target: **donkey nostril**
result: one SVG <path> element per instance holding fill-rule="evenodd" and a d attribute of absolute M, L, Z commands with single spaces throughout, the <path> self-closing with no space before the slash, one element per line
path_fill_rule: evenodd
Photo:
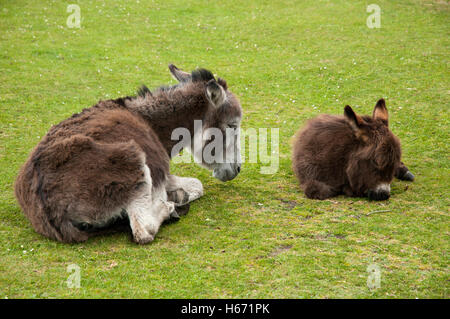
<path fill-rule="evenodd" d="M 240 164 L 238 167 L 237 165 L 237 172 L 240 173 L 241 169 L 241 168 Z"/>

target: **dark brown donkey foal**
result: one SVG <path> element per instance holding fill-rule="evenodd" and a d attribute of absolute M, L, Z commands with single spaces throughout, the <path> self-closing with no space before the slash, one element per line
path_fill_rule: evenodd
<path fill-rule="evenodd" d="M 321 115 L 309 121 L 305 127 L 299 131 L 294 142 L 293 157 L 293 169 L 307 197 L 314 199 L 325 199 L 341 194 L 358 197 L 367 196 L 371 199 L 378 200 L 387 200 L 390 195 L 390 184 L 394 176 L 404 180 L 413 180 L 414 176 L 401 161 L 401 148 L 399 139 L 391 132 L 388 126 L 388 113 L 384 99 L 380 99 L 375 106 L 372 116 L 359 116 L 347 105 L 343 116 Z"/>

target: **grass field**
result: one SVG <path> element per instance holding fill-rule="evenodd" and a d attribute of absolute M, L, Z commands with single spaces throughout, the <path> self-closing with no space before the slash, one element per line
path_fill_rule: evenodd
<path fill-rule="evenodd" d="M 368 1 L 260 1 L 243 6 L 243 1 L 113 1 L 0 1 L 0 298 L 337 298 L 449 298 L 449 177 L 450 10 L 448 1 L 375 1 L 381 8 L 381 28 L 369 29 L 366 24 Z M 127 233 L 95 238 L 83 244 L 69 245 L 51 241 L 37 234 L 23 215 L 13 195 L 13 183 L 18 171 L 30 152 L 51 126 L 99 100 L 132 95 L 143 82 L 150 87 L 173 83 L 166 66 L 171 62 L 187 71 L 203 66 L 226 79 L 230 88 L 240 99 L 245 112 L 242 128 L 280 128 L 279 171 L 272 175 L 260 175 L 261 164 L 244 164 L 241 174 L 231 182 L 221 183 L 211 177 L 209 172 L 192 164 L 171 165 L 176 175 L 198 177 L 203 183 L 206 195 L 192 204 L 189 214 L 176 223 L 164 226 L 151 245 L 137 246 Z M 331 200 L 317 201 L 306 199 L 291 171 L 291 138 L 304 121 L 321 113 L 342 114 L 344 105 L 349 103 L 357 112 L 369 114 L 379 97 L 386 97 L 392 131 L 402 140 L 403 160 L 417 178 L 413 183 L 393 181 L 390 201 L 371 202 L 366 199 L 338 197 Z M 66 8 L 72 2 L 81 7 L 81 28 L 68 28 Z M 81 272 L 81 289 L 69 289 L 66 284 L 69 264 L 79 265 Z M 377 264 L 381 272 L 381 286 L 376 290 L 367 288 L 368 265 Z"/>

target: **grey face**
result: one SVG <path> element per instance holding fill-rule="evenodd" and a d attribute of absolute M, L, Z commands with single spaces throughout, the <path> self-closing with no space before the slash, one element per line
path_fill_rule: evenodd
<path fill-rule="evenodd" d="M 239 174 L 241 169 L 240 150 L 240 119 L 234 119 L 223 127 L 211 126 L 205 125 L 195 133 L 192 145 L 190 149 L 197 163 L 213 172 L 212 176 L 224 182 L 234 179 Z"/>
<path fill-rule="evenodd" d="M 242 115 L 242 110 L 239 102 L 235 96 L 229 91 L 226 82 L 218 77 L 217 82 L 211 74 L 211 79 L 206 83 L 205 94 L 209 104 L 207 113 L 199 127 L 194 124 L 194 137 L 191 141 L 192 144 L 190 149 L 197 163 L 213 171 L 212 176 L 224 182 L 234 179 L 240 172 L 241 168 L 240 139 L 240 126 Z M 174 78 L 181 83 L 187 83 L 194 80 L 191 74 L 182 71 L 170 64 L 169 68 Z"/>
<path fill-rule="evenodd" d="M 213 177 L 214 177 L 224 182 L 234 179 L 240 172 L 241 168 L 240 139 L 240 119 L 235 119 L 228 124 L 225 130 L 225 139 L 221 148 L 225 151 L 218 157 L 222 160 L 219 162 L 214 162 L 215 166 L 213 169 Z"/>
<path fill-rule="evenodd" d="M 206 94 L 210 103 L 210 113 L 206 120 L 203 137 L 202 155 L 203 154 L 202 164 L 213 171 L 213 177 L 225 182 L 233 179 L 240 173 L 241 167 L 240 140 L 240 131 L 241 115 L 240 106 L 235 97 L 224 89 L 220 84 L 210 81 L 207 86 Z"/>

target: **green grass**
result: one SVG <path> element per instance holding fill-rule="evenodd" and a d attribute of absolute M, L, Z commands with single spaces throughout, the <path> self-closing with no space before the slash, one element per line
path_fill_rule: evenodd
<path fill-rule="evenodd" d="M 0 298 L 107 298 L 224 298 L 347 298 L 449 298 L 449 105 L 450 9 L 447 1 L 375 1 L 381 8 L 381 30 L 366 27 L 366 6 L 374 1 L 262 1 L 244 6 L 242 1 L 189 1 L 181 5 L 176 1 L 11 1 L 0 0 Z M 127 234 L 99 237 L 75 246 L 51 241 L 35 233 L 14 199 L 13 182 L 19 169 L 32 149 L 52 125 L 100 100 L 133 94 L 142 82 L 151 87 L 173 82 L 166 67 L 172 62 L 187 71 L 199 66 L 208 68 L 227 80 L 230 88 L 241 100 L 244 110 L 243 128 L 280 127 L 280 167 L 275 175 L 260 175 L 261 164 L 245 164 L 239 177 L 231 182 L 221 183 L 213 179 L 209 172 L 192 164 L 172 165 L 172 171 L 178 175 L 197 177 L 204 183 L 205 196 L 192 204 L 189 214 L 177 223 L 164 226 L 153 243 L 146 246 L 134 245 Z M 323 201 L 308 200 L 299 189 L 290 167 L 290 139 L 305 120 L 321 113 L 343 114 L 343 105 L 350 104 L 358 113 L 369 114 L 379 97 L 386 97 L 392 130 L 402 140 L 404 161 L 416 176 L 414 183 L 393 181 L 391 199 L 383 202 L 341 197 Z M 66 25 L 68 3 L 79 3 L 82 17 L 81 29 L 69 29 Z M 374 262 L 381 268 L 381 289 L 367 289 L 367 267 Z M 66 285 L 68 264 L 81 266 L 81 289 L 69 289 Z"/>

